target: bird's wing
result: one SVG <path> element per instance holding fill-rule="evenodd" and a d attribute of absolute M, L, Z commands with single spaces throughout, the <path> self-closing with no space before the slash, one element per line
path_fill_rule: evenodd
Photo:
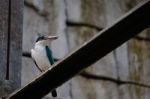
<path fill-rule="evenodd" d="M 54 59 L 52 53 L 52 52 L 48 46 L 45 47 L 47 56 L 50 63 L 52 66 L 54 63 Z"/>
<path fill-rule="evenodd" d="M 46 53 L 49 61 L 52 66 L 54 64 L 54 60 L 51 49 L 47 46 L 45 47 L 46 49 Z M 53 97 L 57 97 L 57 92 L 55 88 L 53 91 L 52 89 L 52 95 Z"/>
<path fill-rule="evenodd" d="M 34 62 L 36 66 L 39 70 L 39 71 L 43 72 L 42 71 L 37 64 L 35 60 L 34 56 L 33 52 L 34 54 L 34 50 L 32 48 L 31 50 L 31 55 L 32 59 Z"/>

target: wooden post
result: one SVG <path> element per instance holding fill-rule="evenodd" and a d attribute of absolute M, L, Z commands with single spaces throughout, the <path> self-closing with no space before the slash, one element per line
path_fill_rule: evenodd
<path fill-rule="evenodd" d="M 23 0 L 0 0 L 0 97 L 5 97 L 16 89 L 20 87 L 21 83 L 21 68 L 22 50 L 22 24 L 23 18 L 22 20 L 23 14 Z"/>

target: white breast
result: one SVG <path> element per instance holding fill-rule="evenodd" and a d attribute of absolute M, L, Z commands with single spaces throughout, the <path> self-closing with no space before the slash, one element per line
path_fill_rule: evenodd
<path fill-rule="evenodd" d="M 40 69 L 42 71 L 44 71 L 50 68 L 51 65 L 47 57 L 45 47 L 43 46 L 35 46 L 35 48 L 33 49 L 31 49 L 31 53 L 32 57 L 33 58 Z"/>

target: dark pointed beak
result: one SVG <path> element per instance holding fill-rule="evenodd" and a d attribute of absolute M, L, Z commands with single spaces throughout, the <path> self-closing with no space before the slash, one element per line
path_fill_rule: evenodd
<path fill-rule="evenodd" d="M 46 36 L 45 39 L 54 40 L 58 39 L 58 36 Z"/>

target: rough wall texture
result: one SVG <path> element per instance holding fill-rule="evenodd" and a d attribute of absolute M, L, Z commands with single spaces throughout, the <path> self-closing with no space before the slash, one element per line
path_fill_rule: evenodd
<path fill-rule="evenodd" d="M 33 0 L 25 0 L 24 14 L 23 47 L 23 51 L 30 51 L 34 43 L 34 37 L 37 32 L 45 34 L 54 35 L 58 35 L 60 38 L 51 45 L 55 57 L 60 59 L 66 55 L 77 47 L 84 43 L 91 38 L 99 31 L 104 28 L 112 24 L 120 17 L 132 8 L 143 1 L 141 0 L 110 0 L 93 0 Z M 149 99 L 150 87 L 142 85 L 149 85 L 150 80 L 149 78 L 150 72 L 149 61 L 150 57 L 149 53 L 150 47 L 150 41 L 146 40 L 141 40 L 134 38 L 114 51 L 95 63 L 92 67 L 88 68 L 83 71 L 97 76 L 102 76 L 113 79 L 125 81 L 127 83 L 121 85 L 109 79 L 105 80 L 99 79 L 100 80 L 90 79 L 86 78 L 80 75 L 78 75 L 63 85 L 58 88 L 58 98 L 63 99 Z M 33 63 L 31 59 L 23 57 L 22 76 L 22 87 L 29 82 L 38 75 L 41 73 L 37 69 Z M 146 38 L 150 38 L 150 33 L 149 28 L 140 34 L 139 37 Z M 47 98 L 52 96 L 50 95 L 44 97 Z"/>

